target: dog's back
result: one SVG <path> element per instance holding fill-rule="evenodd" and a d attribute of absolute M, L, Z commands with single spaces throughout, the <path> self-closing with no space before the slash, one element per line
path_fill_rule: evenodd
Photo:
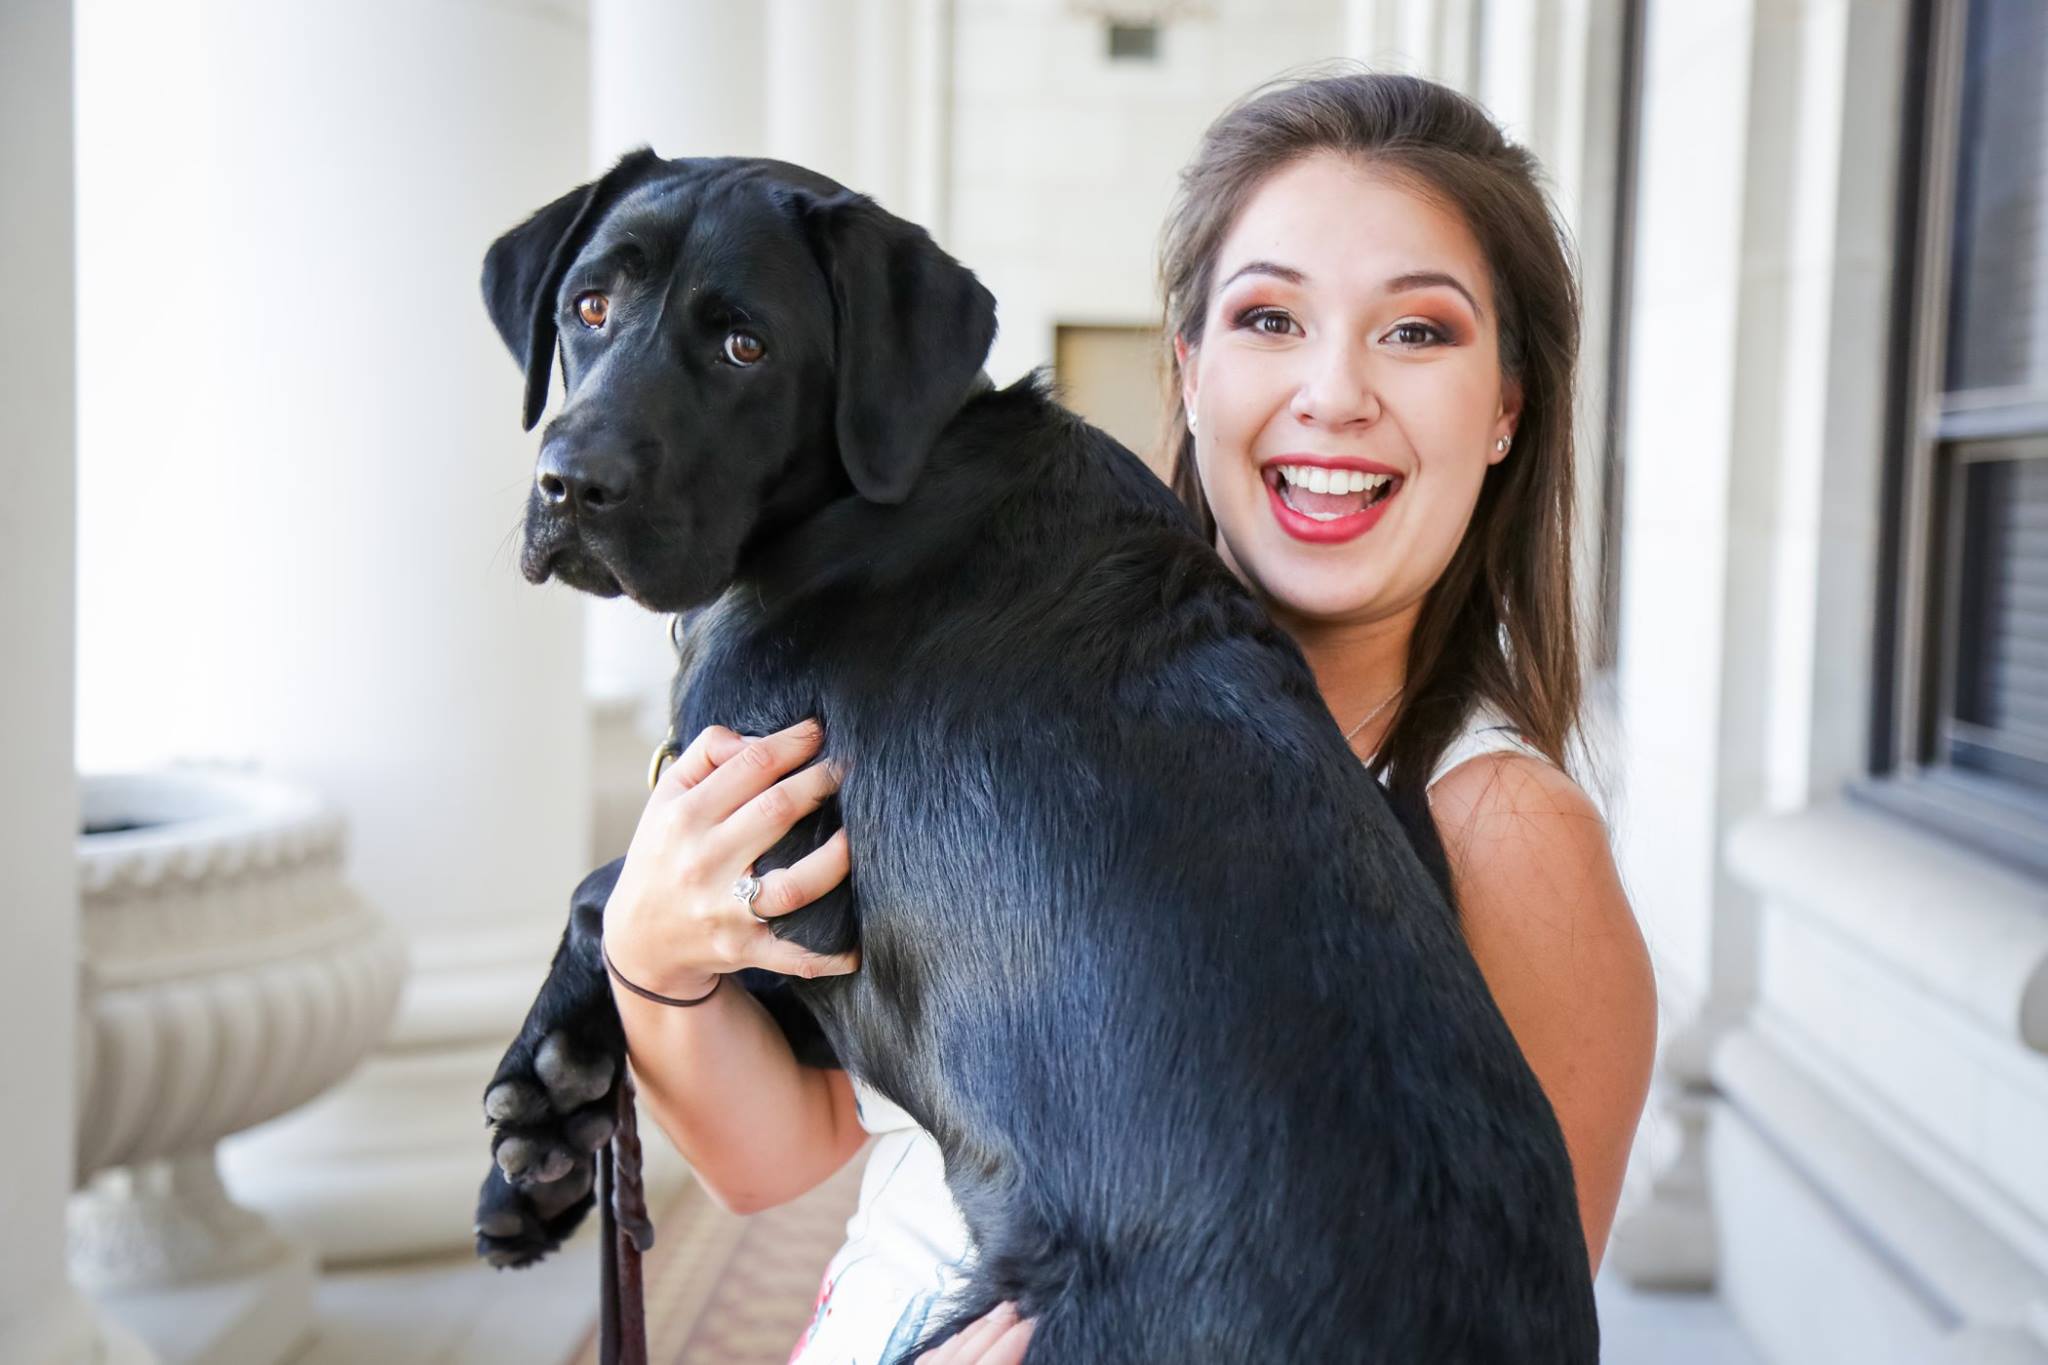
<path fill-rule="evenodd" d="M 758 734 L 810 713 L 824 719 L 828 755 L 848 765 L 839 808 L 854 839 L 852 889 L 788 918 L 788 934 L 817 949 L 861 945 L 862 972 L 796 984 L 844 1062 L 933 1133 L 979 1254 L 949 1331 L 1007 1298 L 1036 1320 L 1031 1361 L 1596 1361 L 1598 1333 L 1567 1155 L 1553 1116 L 1466 949 L 1453 913 L 1324 709 L 1306 664 L 1136 459 L 1026 383 L 972 400 L 948 429 L 915 492 L 898 507 L 849 498 L 751 551 L 737 585 L 698 624 L 678 703 L 681 734 L 715 722 Z"/>

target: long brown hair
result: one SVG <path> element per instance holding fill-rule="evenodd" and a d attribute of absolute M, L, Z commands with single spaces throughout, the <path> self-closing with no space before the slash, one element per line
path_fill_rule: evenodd
<path fill-rule="evenodd" d="M 1571 576 L 1574 382 L 1579 326 L 1578 292 L 1567 239 L 1540 187 L 1534 157 L 1507 139 L 1479 106 L 1445 86 L 1411 76 L 1359 72 L 1291 80 L 1253 94 L 1214 121 L 1182 178 L 1163 236 L 1160 265 L 1168 332 L 1195 348 L 1201 339 L 1219 249 L 1243 206 L 1269 176 L 1306 155 L 1340 152 L 1390 173 L 1462 216 L 1488 262 L 1498 314 L 1501 374 L 1522 389 L 1521 415 L 1507 456 L 1487 469 L 1463 542 L 1425 598 L 1408 648 L 1404 693 L 1373 767 L 1398 797 L 1419 801 L 1429 775 L 1477 702 L 1492 702 L 1561 769 L 1578 724 L 1581 683 Z M 1165 450 L 1172 485 L 1213 541 L 1216 528 L 1197 475 L 1177 361 L 1169 353 Z"/>

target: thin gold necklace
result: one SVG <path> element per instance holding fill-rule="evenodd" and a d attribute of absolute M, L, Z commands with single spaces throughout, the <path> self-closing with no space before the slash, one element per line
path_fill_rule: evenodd
<path fill-rule="evenodd" d="M 1348 747 L 1359 732 L 1390 705 L 1401 693 L 1405 687 L 1405 682 L 1371 710 L 1344 735 Z"/>

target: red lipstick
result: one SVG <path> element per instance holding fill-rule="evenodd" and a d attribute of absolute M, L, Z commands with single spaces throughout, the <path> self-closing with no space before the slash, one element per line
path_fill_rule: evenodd
<path fill-rule="evenodd" d="M 1275 520 L 1288 535 L 1305 543 L 1328 544 L 1349 541 L 1372 529 L 1388 506 L 1401 491 L 1404 481 L 1397 470 L 1366 459 L 1283 455 L 1265 463 L 1261 472 Z M 1335 470 L 1355 470 L 1390 476 L 1394 481 L 1386 493 L 1354 513 L 1330 521 L 1318 520 L 1287 505 L 1280 491 L 1283 480 L 1277 469 L 1280 465 L 1309 466 Z"/>

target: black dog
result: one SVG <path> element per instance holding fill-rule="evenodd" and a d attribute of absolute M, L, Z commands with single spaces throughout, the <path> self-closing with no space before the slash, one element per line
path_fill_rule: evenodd
<path fill-rule="evenodd" d="M 998 392 L 979 381 L 995 322 L 990 295 L 921 231 L 810 171 L 760 160 L 661 160 L 644 151 L 542 210 L 491 247 L 483 279 L 494 322 L 527 369 L 526 425 L 538 420 L 558 339 L 567 400 L 544 439 L 526 526 L 524 572 L 692 618 L 675 693 L 676 736 L 714 723 L 762 734 L 815 714 L 846 777 L 839 797 L 762 862 L 785 867 L 844 823 L 852 836 L 852 879 L 777 930 L 821 953 L 860 947 L 863 967 L 847 977 L 754 981 L 811 1062 L 835 1056 L 933 1133 L 979 1256 L 957 1306 L 926 1348 L 1007 1298 L 1035 1321 L 1032 1362 L 1594 1363 L 1598 1330 L 1568 1158 L 1553 1114 L 1488 993 L 1444 893 L 1325 710 L 1306 664 L 1136 458 L 1026 382 Z M 479 1250 L 507 1265 L 545 1255 L 581 1216 L 624 1050 L 595 945 L 617 864 L 585 880 L 548 984 L 487 1094 L 497 1164 L 484 1188 Z"/>

